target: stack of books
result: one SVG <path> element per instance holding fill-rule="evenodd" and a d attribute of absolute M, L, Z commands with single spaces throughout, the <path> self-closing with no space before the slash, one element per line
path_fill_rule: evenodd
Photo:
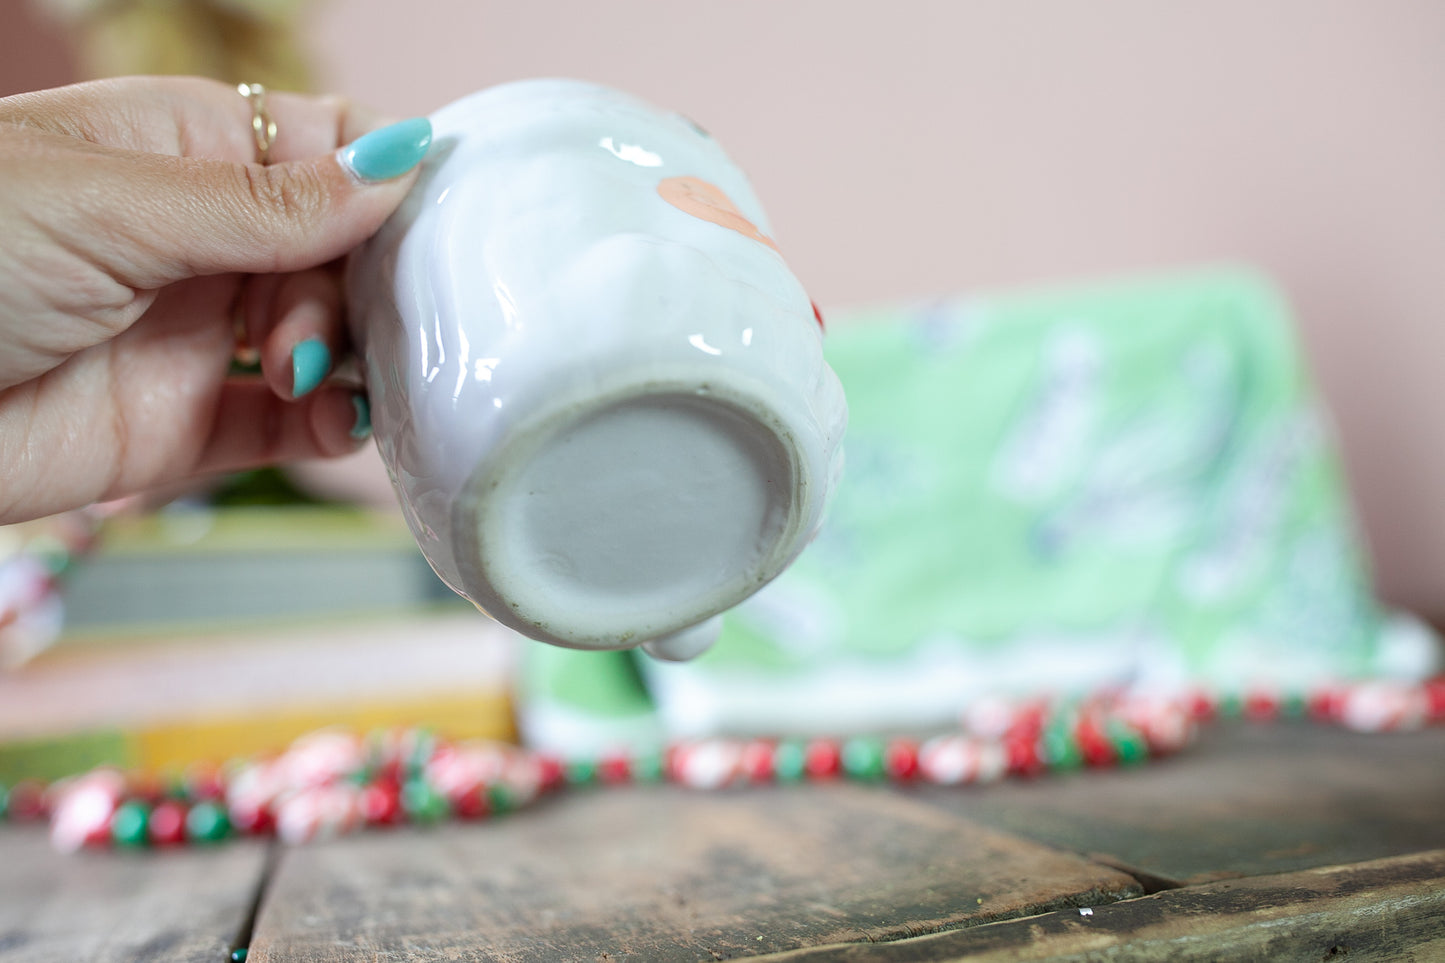
<path fill-rule="evenodd" d="M 451 738 L 514 738 L 509 680 L 517 639 L 450 592 L 431 572 L 399 517 L 346 507 L 312 506 L 178 509 L 108 520 L 98 550 L 78 563 L 63 584 L 67 626 L 58 643 L 25 664 L 0 674 L 0 784 L 26 778 L 55 779 L 105 763 L 160 774 L 281 750 L 295 737 L 322 726 L 339 725 L 359 731 L 396 726 L 425 726 Z"/>

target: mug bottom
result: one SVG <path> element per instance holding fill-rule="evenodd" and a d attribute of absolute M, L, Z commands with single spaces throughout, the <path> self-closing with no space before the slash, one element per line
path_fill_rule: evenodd
<path fill-rule="evenodd" d="M 473 600 L 490 615 L 534 638 L 576 648 L 615 649 L 673 636 L 659 651 L 679 650 L 685 631 L 745 599 L 778 573 L 796 556 L 808 534 L 802 508 L 809 479 L 794 437 L 781 420 L 748 399 L 728 399 L 715 392 L 653 386 L 566 408 L 517 436 L 472 477 L 467 496 L 458 501 L 458 556 Z"/>

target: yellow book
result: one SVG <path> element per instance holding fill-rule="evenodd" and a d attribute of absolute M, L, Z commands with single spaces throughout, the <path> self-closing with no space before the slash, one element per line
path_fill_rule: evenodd
<path fill-rule="evenodd" d="M 516 637 L 474 611 L 447 610 L 364 619 L 297 620 L 273 626 L 196 634 L 140 634 L 120 640 L 113 633 L 100 638 L 73 637 L 14 671 L 0 675 L 0 782 L 29 777 L 51 779 L 103 763 L 155 772 L 278 752 L 297 736 L 326 725 L 340 725 L 362 732 L 381 727 L 424 726 L 450 738 L 515 738 L 509 689 Z"/>

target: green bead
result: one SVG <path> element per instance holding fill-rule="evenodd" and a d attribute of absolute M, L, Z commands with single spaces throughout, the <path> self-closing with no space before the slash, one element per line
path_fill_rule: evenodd
<path fill-rule="evenodd" d="M 60 577 L 69 569 L 72 559 L 69 551 L 59 539 L 50 535 L 41 535 L 33 539 L 27 547 L 27 552 L 38 558 L 52 577 Z"/>
<path fill-rule="evenodd" d="M 1119 726 L 1112 729 L 1109 734 L 1111 745 L 1121 766 L 1137 765 L 1147 761 L 1149 755 L 1147 742 L 1141 734 L 1124 726 Z"/>
<path fill-rule="evenodd" d="M 248 955 L 248 949 L 244 947 L 239 947 L 232 950 L 229 958 L 232 963 L 245 963 Z"/>
<path fill-rule="evenodd" d="M 402 787 L 400 799 L 402 808 L 411 822 L 421 824 L 431 824 L 446 818 L 451 809 L 446 798 L 426 781 L 419 779 L 410 779 Z"/>
<path fill-rule="evenodd" d="M 1237 719 L 1242 715 L 1244 707 L 1244 700 L 1238 693 L 1232 693 L 1219 698 L 1217 711 L 1220 717 L 1228 719 Z"/>
<path fill-rule="evenodd" d="M 633 781 L 640 783 L 653 783 L 661 781 L 664 773 L 663 760 L 660 754 L 653 753 L 644 754 L 633 760 L 631 772 Z"/>
<path fill-rule="evenodd" d="M 186 826 L 187 836 L 192 840 L 200 842 L 215 842 L 225 839 L 231 831 L 230 821 L 225 810 L 215 802 L 203 801 L 192 806 L 186 817 Z"/>
<path fill-rule="evenodd" d="M 405 766 L 408 772 L 414 774 L 421 772 L 434 753 L 436 742 L 434 734 L 427 730 L 418 730 L 410 752 L 405 762 Z"/>
<path fill-rule="evenodd" d="M 597 768 L 595 762 L 588 760 L 574 760 L 566 763 L 564 774 L 565 780 L 569 785 L 578 786 L 590 785 L 596 781 L 597 775 Z"/>
<path fill-rule="evenodd" d="M 514 792 L 507 786 L 500 784 L 492 784 L 487 787 L 486 794 L 491 813 L 500 815 L 516 809 L 516 800 Z"/>
<path fill-rule="evenodd" d="M 0 783 L 0 818 L 4 818 L 8 814 L 9 792 L 7 787 L 2 783 Z"/>
<path fill-rule="evenodd" d="M 148 841 L 148 831 L 149 808 L 143 803 L 136 801 L 130 801 L 121 804 L 112 815 L 110 826 L 112 840 L 120 847 L 137 848 L 145 846 Z"/>
<path fill-rule="evenodd" d="M 1071 733 L 1060 728 L 1051 728 L 1043 733 L 1041 739 L 1042 756 L 1047 765 L 1053 769 L 1064 770 L 1077 768 L 1083 764 L 1082 755 L 1078 746 Z"/>
<path fill-rule="evenodd" d="M 1308 700 L 1302 695 L 1298 693 L 1293 693 L 1284 697 L 1280 703 L 1280 714 L 1282 718 L 1296 720 L 1305 718 L 1308 710 Z"/>
<path fill-rule="evenodd" d="M 806 773 L 806 747 L 802 742 L 795 740 L 782 740 L 774 748 L 773 765 L 775 779 L 779 782 L 795 782 L 801 780 Z"/>
<path fill-rule="evenodd" d="M 842 748 L 842 766 L 845 773 L 851 778 L 863 780 L 876 780 L 882 778 L 884 771 L 884 757 L 883 746 L 877 739 L 861 738 L 847 739 Z"/>

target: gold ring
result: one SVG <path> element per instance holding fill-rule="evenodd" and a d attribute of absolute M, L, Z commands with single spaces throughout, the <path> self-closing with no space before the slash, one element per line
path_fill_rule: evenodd
<path fill-rule="evenodd" d="M 269 163 L 270 150 L 277 136 L 277 125 L 266 108 L 266 88 L 261 84 L 241 83 L 237 85 L 237 92 L 248 101 L 252 110 L 252 130 L 257 151 L 258 162 L 264 165 Z"/>
<path fill-rule="evenodd" d="M 260 372 L 260 351 L 249 341 L 245 313 L 246 295 L 242 291 L 236 298 L 231 313 L 233 344 L 230 375 L 256 374 Z"/>

